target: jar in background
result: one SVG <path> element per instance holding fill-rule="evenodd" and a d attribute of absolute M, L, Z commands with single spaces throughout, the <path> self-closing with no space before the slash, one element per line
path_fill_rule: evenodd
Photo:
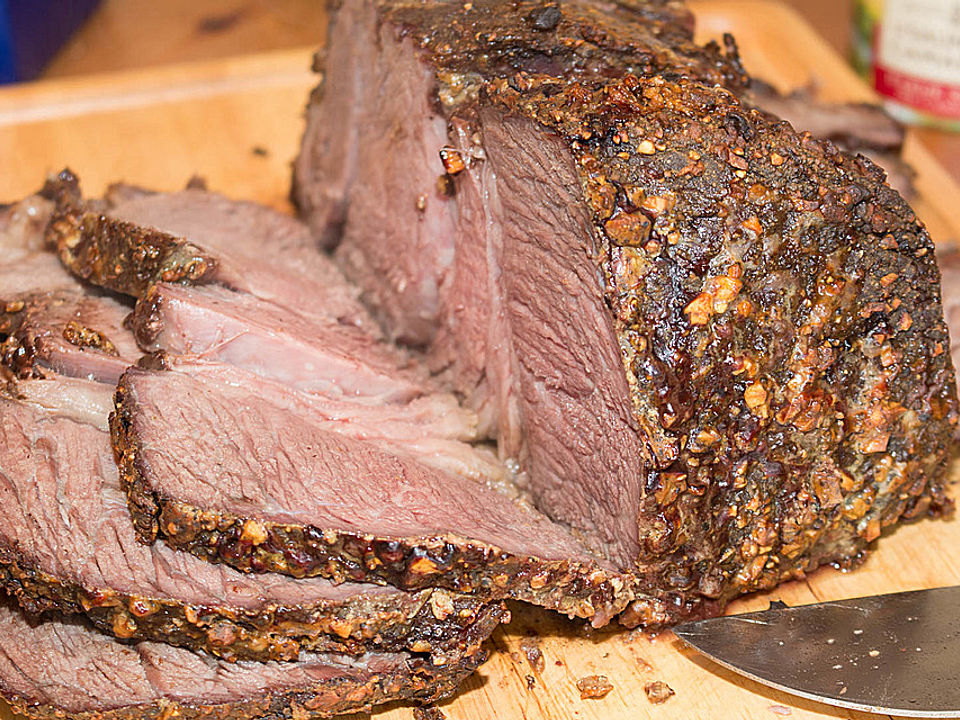
<path fill-rule="evenodd" d="M 870 80 L 890 113 L 904 122 L 960 131 L 960 0 L 856 0 L 854 31 L 854 62 L 860 72 Z"/>

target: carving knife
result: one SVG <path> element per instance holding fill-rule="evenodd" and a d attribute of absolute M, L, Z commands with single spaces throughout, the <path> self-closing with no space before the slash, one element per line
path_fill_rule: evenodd
<path fill-rule="evenodd" d="M 780 602 L 772 602 L 768 610 L 686 623 L 673 629 L 679 638 L 717 663 L 757 681 L 792 694 L 828 704 L 874 713 L 911 717 L 960 718 L 960 586 L 956 586 L 789 607 Z"/>

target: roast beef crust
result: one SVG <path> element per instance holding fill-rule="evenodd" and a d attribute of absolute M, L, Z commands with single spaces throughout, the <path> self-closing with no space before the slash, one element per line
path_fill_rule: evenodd
<path fill-rule="evenodd" d="M 111 589 L 91 589 L 60 579 L 30 565 L 11 548 L 0 547 L 0 585 L 30 614 L 53 612 L 85 616 L 101 631 L 125 640 L 157 641 L 203 651 L 227 660 L 295 661 L 303 651 L 358 655 L 370 652 L 428 652 L 437 664 L 475 653 L 497 625 L 510 617 L 502 603 L 491 603 L 441 590 L 367 598 L 350 602 L 315 606 L 273 605 L 254 612 L 228 606 L 196 606 L 169 599 L 125 594 Z"/>
<path fill-rule="evenodd" d="M 675 4 L 654 2 L 564 3 L 476 1 L 460 3 L 380 0 L 380 19 L 411 39 L 437 74 L 436 107 L 451 120 L 476 123 L 480 103 L 535 119 L 545 131 L 565 138 L 575 159 L 601 248 L 595 259 L 617 333 L 646 454 L 639 527 L 642 550 L 635 569 L 638 588 L 585 579 L 580 568 L 506 556 L 491 547 L 441 539 L 428 543 L 350 535 L 304 527 L 264 526 L 265 542 L 252 547 L 241 540 L 247 519 L 226 517 L 153 497 L 137 473 L 135 440 L 114 429 L 127 491 L 143 534 L 155 533 L 158 520 L 170 542 L 208 558 L 251 569 L 382 579 L 406 588 L 435 584 L 496 596 L 516 597 L 574 614 L 622 606 L 624 596 L 639 595 L 626 617 L 629 623 L 660 624 L 719 607 L 734 596 L 801 576 L 824 562 L 854 562 L 883 529 L 903 519 L 951 509 L 943 488 L 946 461 L 958 417 L 955 382 L 939 294 L 939 274 L 927 232 L 873 164 L 791 130 L 745 105 L 735 96 L 747 83 L 733 52 L 695 46 Z M 97 216 L 67 212 L 56 215 L 54 238 L 66 263 L 82 276 L 135 295 L 145 289 L 144 274 Z M 510 587 L 496 587 L 495 578 L 505 576 Z M 166 247 L 154 238 L 143 247 Z"/>
<path fill-rule="evenodd" d="M 588 0 L 521 0 L 509 3 L 486 0 L 459 7 L 447 2 L 410 0 L 377 0 L 383 18 L 432 56 L 441 84 L 438 98 L 447 109 L 476 98 L 484 83 L 491 78 L 538 72 L 564 78 L 569 81 L 628 74 L 646 76 L 665 74 L 675 77 L 682 75 L 737 89 L 745 87 L 748 83 L 731 38 L 725 53 L 714 42 L 702 47 L 693 41 L 694 18 L 684 3 L 676 0 L 623 0 L 603 4 Z M 322 57 L 314 64 L 322 67 Z"/>
<path fill-rule="evenodd" d="M 863 157 L 852 157 L 745 107 L 729 92 L 691 82 L 628 78 L 599 86 L 539 83 L 518 91 L 504 81 L 489 89 L 492 100 L 532 116 L 569 140 L 603 244 L 599 261 L 633 393 L 635 413 L 651 455 L 640 518 L 642 583 L 688 602 L 704 597 L 726 599 L 797 577 L 823 563 L 853 559 L 890 524 L 929 511 L 937 514 L 951 507 L 942 487 L 950 444 L 959 416 L 932 241 L 905 202 L 883 182 L 883 173 Z"/>
<path fill-rule="evenodd" d="M 497 547 L 452 535 L 394 538 L 343 532 L 330 528 L 275 523 L 196 507 L 154 492 L 140 463 L 140 442 L 134 430 L 135 409 L 123 377 L 118 385 L 115 412 L 111 416 L 111 430 L 122 486 L 127 495 L 137 533 L 144 542 L 154 542 L 159 535 L 170 545 L 213 562 L 222 562 L 246 572 L 275 572 L 302 578 L 320 576 L 339 581 L 385 582 L 402 589 L 444 588 L 487 600 L 510 598 L 530 602 L 568 615 L 593 619 L 594 624 L 605 624 L 625 608 L 633 596 L 630 576 L 606 571 L 588 563 L 567 560 L 553 561 L 507 553 Z"/>
<path fill-rule="evenodd" d="M 45 293 L 27 296 L 6 302 L 0 301 L 0 365 L 8 369 L 16 378 L 23 379 L 44 377 L 44 372 L 38 365 L 38 359 L 44 355 L 43 336 L 31 322 L 33 314 L 61 304 L 75 302 L 75 298 L 69 293 Z M 60 328 L 63 339 L 76 347 L 116 357 L 118 352 L 112 341 L 102 331 L 80 325 L 75 320 Z"/>
<path fill-rule="evenodd" d="M 828 562 L 854 563 L 883 529 L 903 519 L 951 510 L 942 481 L 959 410 L 931 238 L 903 199 L 885 184 L 883 172 L 862 156 L 853 157 L 752 109 L 736 97 L 748 81 L 741 73 L 733 46 L 726 57 L 660 25 L 661 3 L 617 3 L 613 12 L 578 3 L 451 3 L 379 1 L 380 19 L 412 39 L 437 76 L 437 108 L 450 119 L 480 127 L 476 107 L 483 104 L 533 119 L 569 144 L 600 243 L 596 261 L 620 344 L 647 465 L 639 518 L 638 599 L 627 615 L 628 623 L 660 624 L 714 609 L 741 593 L 773 586 Z M 639 23 L 617 24 L 617 12 L 646 13 Z M 667 13 L 661 21 L 672 28 L 677 18 Z"/>
<path fill-rule="evenodd" d="M 36 365 L 38 350 L 35 337 L 23 329 L 28 325 L 29 305 L 24 299 L 0 302 L 0 366 L 10 371 L 14 377 L 21 378 L 39 377 L 43 374 Z"/>
<path fill-rule="evenodd" d="M 212 281 L 217 268 L 216 260 L 185 240 L 164 232 L 142 227 L 112 218 L 83 203 L 76 177 L 69 170 L 65 170 L 44 190 L 55 198 L 56 206 L 47 230 L 47 242 L 58 254 L 64 265 L 77 276 L 94 284 L 121 293 L 138 297 L 156 282 L 200 284 Z"/>
<path fill-rule="evenodd" d="M 448 698 L 455 693 L 465 678 L 472 674 L 487 659 L 488 651 L 482 650 L 445 665 L 434 665 L 422 658 L 411 658 L 403 667 L 391 672 L 374 675 L 362 683 L 346 678 L 330 679 L 309 688 L 279 692 L 235 702 L 212 705 L 184 704 L 171 700 L 164 700 L 155 704 L 68 714 L 54 706 L 37 704 L 29 699 L 3 694 L 13 711 L 29 718 L 40 720 L 62 720 L 65 716 L 75 720 L 202 720 L 306 720 L 310 718 L 322 718 L 356 712 L 368 712 L 375 706 L 397 700 L 426 705 Z"/>

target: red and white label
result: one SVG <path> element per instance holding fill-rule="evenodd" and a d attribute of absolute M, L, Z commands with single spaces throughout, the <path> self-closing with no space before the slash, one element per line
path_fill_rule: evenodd
<path fill-rule="evenodd" d="M 880 94 L 922 111 L 945 117 L 960 117 L 960 0 L 887 0 L 877 43 L 875 67 L 875 87 Z"/>

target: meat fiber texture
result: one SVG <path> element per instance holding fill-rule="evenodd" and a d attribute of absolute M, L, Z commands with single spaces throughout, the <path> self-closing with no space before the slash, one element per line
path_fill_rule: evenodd
<path fill-rule="evenodd" d="M 296 660 L 305 649 L 360 654 L 370 649 L 432 653 L 438 665 L 474 653 L 503 616 L 503 609 L 442 591 L 406 593 L 389 588 L 351 583 L 336 585 L 327 580 L 248 575 L 172 550 L 164 545 L 142 546 L 136 539 L 118 477 L 108 433 L 78 418 L 69 405 L 53 409 L 37 406 L 35 384 L 57 384 L 60 393 L 87 393 L 89 404 L 99 404 L 102 425 L 111 407 L 111 391 L 90 381 L 61 379 L 24 382 L 21 400 L 0 399 L 0 438 L 5 451 L 0 456 L 0 583 L 32 613 L 53 610 L 87 616 L 100 630 L 121 638 L 160 641 L 203 650 L 227 659 Z"/>
<path fill-rule="evenodd" d="M 307 227 L 273 210 L 199 190 L 163 194 L 129 188 L 115 189 L 103 201 L 82 202 L 76 179 L 66 170 L 50 187 L 58 202 L 47 238 L 73 273 L 95 284 L 138 299 L 130 324 L 142 349 L 234 366 L 323 400 L 330 418 L 355 431 L 401 438 L 409 450 L 418 446 L 425 461 L 502 484 L 504 472 L 489 450 L 468 445 L 481 437 L 480 418 L 461 407 L 453 395 L 441 392 L 423 363 L 407 352 L 380 339 L 374 322 L 355 300 L 356 292 L 328 257 L 311 247 Z M 138 218 L 153 225 L 140 225 L 119 218 Z"/>
<path fill-rule="evenodd" d="M 36 194 L 10 206 L 0 215 L 0 248 L 3 252 L 0 267 L 0 353 L 3 365 L 19 377 L 39 377 L 48 371 L 115 384 L 123 371 L 141 355 L 131 334 L 124 327 L 124 322 L 132 307 L 92 286 L 85 286 L 69 273 L 45 246 L 45 231 L 54 208 L 54 202 Z"/>
<path fill-rule="evenodd" d="M 0 454 L 2 532 L 0 536 L 0 582 L 28 610 L 86 614 L 99 629 L 122 638 L 156 640 L 201 649 L 227 659 L 296 659 L 304 649 L 359 654 L 369 650 L 429 653 L 437 665 L 474 653 L 504 615 L 503 607 L 442 591 L 407 593 L 374 585 L 245 575 L 160 546 L 148 548 L 137 542 L 121 488 L 107 428 L 116 380 L 140 356 L 130 331 L 122 325 L 129 308 L 67 274 L 71 285 L 43 293 L 41 276 L 6 303 L 9 318 L 20 320 L 15 328 L 0 327 L 0 339 L 30 351 L 3 358 L 24 381 L 11 384 L 0 401 L 4 452 Z M 6 244 L 33 252 L 35 233 L 21 226 L 4 227 Z M 37 202 L 29 198 L 10 217 Z M 26 360 L 38 360 L 32 372 L 25 372 Z M 75 333 L 87 342 L 69 343 Z"/>
<path fill-rule="evenodd" d="M 488 598 L 512 597 L 604 622 L 621 607 L 628 582 L 586 549 L 569 533 L 526 504 L 484 483 L 433 467 L 409 455 L 339 430 L 318 416 L 311 404 L 291 394 L 268 396 L 237 382 L 220 368 L 182 362 L 165 370 L 129 369 L 120 382 L 112 425 L 115 445 L 138 531 L 148 541 L 160 533 L 168 543 L 214 561 L 227 562 L 243 570 L 284 573 L 298 577 L 324 575 L 339 579 L 374 579 L 409 589 L 440 586 Z M 199 438 L 194 428 L 207 428 Z"/>
<path fill-rule="evenodd" d="M 370 710 L 373 706 L 395 700 L 429 703 L 448 697 L 485 658 L 481 652 L 448 665 L 436 666 L 425 659 L 405 653 L 372 653 L 357 657 L 328 654 L 306 654 L 299 663 L 227 662 L 160 643 L 144 642 L 125 644 L 103 635 L 74 619 L 54 619 L 37 625 L 9 606 L 0 605 L 0 693 L 18 713 L 30 718 L 49 719 L 69 717 L 79 720 L 150 720 L 176 717 L 188 720 L 242 720 L 248 718 L 301 720 Z"/>
<path fill-rule="evenodd" d="M 131 334 L 123 325 L 132 308 L 110 297 L 91 295 L 75 283 L 74 287 L 57 291 L 34 292 L 17 295 L 7 299 L 0 313 L 0 333 L 7 337 L 3 345 L 4 364 L 11 368 L 21 377 L 36 376 L 46 370 L 115 385 L 123 371 L 137 360 L 141 354 Z"/>
<path fill-rule="evenodd" d="M 315 233 L 336 249 L 336 257 L 390 336 L 423 349 L 496 434 L 502 458 L 518 464 L 534 507 L 571 531 L 616 568 L 634 573 L 639 581 L 627 623 L 659 624 L 718 607 L 736 595 L 798 577 L 826 562 L 852 563 L 887 526 L 951 508 L 943 489 L 946 461 L 959 414 L 932 241 L 911 210 L 870 161 L 800 133 L 739 100 L 748 83 L 730 39 L 725 50 L 697 46 L 675 2 L 451 3 L 369 0 L 336 4 L 327 47 L 317 60 L 325 78 L 311 98 L 301 153 L 295 165 L 293 196 Z"/>
<path fill-rule="evenodd" d="M 82 201 L 73 176 L 62 175 L 48 237 L 69 269 L 90 281 L 138 297 L 131 324 L 142 347 L 161 352 L 154 366 L 128 370 L 120 384 L 112 431 L 139 537 L 148 542 L 160 536 L 169 544 L 241 570 L 391 583 L 404 589 L 445 588 L 489 600 L 520 598 L 604 624 L 630 602 L 630 579 L 522 500 L 507 471 L 488 449 L 472 444 L 483 437 L 482 420 L 448 393 L 440 393 L 418 353 L 404 351 L 368 334 L 359 310 L 351 322 L 282 306 L 213 272 L 189 270 L 200 255 L 207 269 L 239 263 L 230 247 L 199 251 L 207 226 L 217 226 L 225 205 L 216 201 L 173 234 L 167 228 L 121 222 L 114 215 L 120 205 Z M 146 196 L 179 207 L 179 195 Z M 315 290 L 347 296 L 328 282 Z M 289 262 L 277 262 L 278 283 Z"/>
<path fill-rule="evenodd" d="M 139 298 L 154 282 L 217 282 L 282 307 L 346 325 L 362 326 L 370 333 L 378 331 L 356 298 L 354 288 L 343 282 L 341 273 L 329 259 L 317 251 L 307 228 L 292 218 L 254 203 L 233 201 L 215 193 L 190 188 L 176 193 L 157 193 L 127 189 L 90 204 L 82 204 L 77 180 L 66 170 L 47 188 L 58 204 L 47 233 L 65 265 L 78 276 L 98 286 Z M 82 242 L 80 238 L 98 236 L 96 242 Z"/>

